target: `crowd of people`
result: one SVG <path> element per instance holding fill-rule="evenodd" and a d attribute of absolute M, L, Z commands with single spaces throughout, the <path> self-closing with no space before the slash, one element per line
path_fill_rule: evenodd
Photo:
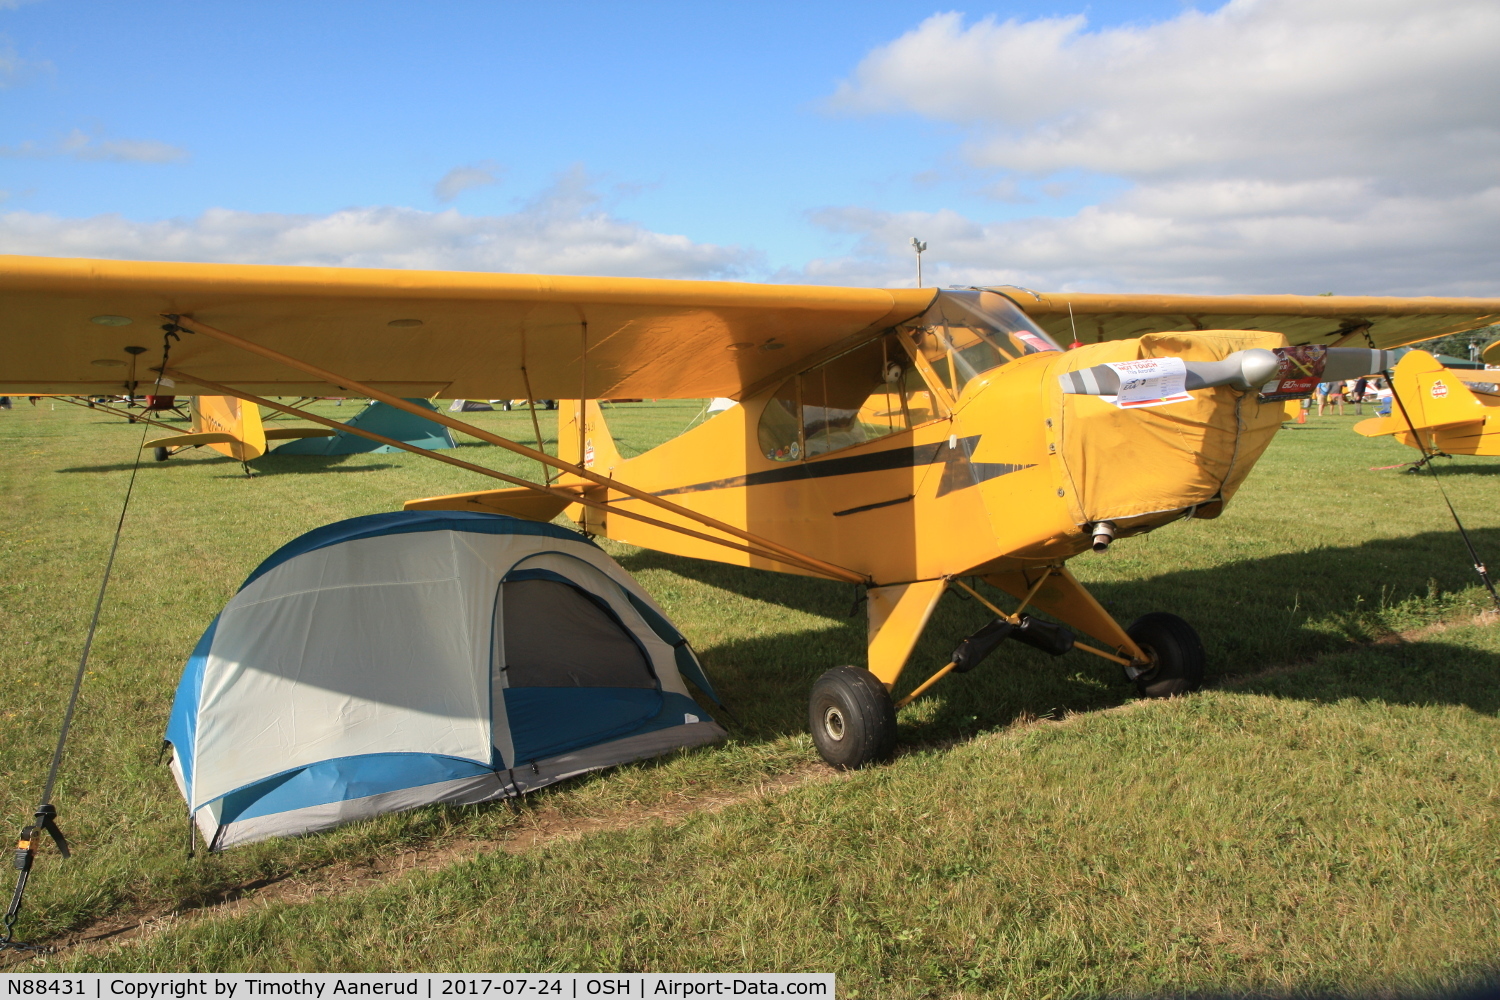
<path fill-rule="evenodd" d="M 1391 411 L 1393 394 L 1385 378 L 1377 377 L 1363 377 L 1352 380 L 1317 383 L 1315 394 L 1318 415 L 1323 416 L 1326 410 L 1331 414 L 1336 406 L 1339 415 L 1344 415 L 1346 401 L 1354 405 L 1356 415 L 1363 415 L 1364 402 L 1372 402 L 1376 404 L 1375 415 L 1388 416 Z M 1312 401 L 1304 401 L 1303 408 L 1310 408 Z"/>

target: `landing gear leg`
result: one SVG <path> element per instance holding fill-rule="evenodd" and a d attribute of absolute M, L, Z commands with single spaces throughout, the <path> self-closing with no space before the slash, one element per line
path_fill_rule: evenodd
<path fill-rule="evenodd" d="M 1202 685 L 1206 658 L 1200 638 L 1192 626 L 1178 616 L 1158 611 L 1139 618 L 1124 630 L 1065 567 L 1055 567 L 1030 598 L 1033 605 L 1114 650 L 1113 656 L 1080 643 L 1077 647 L 1119 663 L 1144 697 L 1167 697 L 1194 692 Z M 986 576 L 989 583 L 1018 596 L 1038 583 L 1038 570 L 1022 570 Z"/>
<path fill-rule="evenodd" d="M 813 739 L 821 757 L 832 766 L 842 769 L 855 769 L 889 758 L 894 751 L 896 740 L 896 716 L 892 700 L 884 684 L 867 670 L 851 666 L 841 666 L 828 671 L 820 677 L 813 687 L 809 705 L 809 724 Z"/>

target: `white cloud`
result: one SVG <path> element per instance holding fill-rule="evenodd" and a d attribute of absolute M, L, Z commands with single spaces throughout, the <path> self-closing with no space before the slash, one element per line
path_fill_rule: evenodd
<path fill-rule="evenodd" d="M 652 232 L 602 210 L 583 172 L 574 170 L 515 214 L 467 217 L 452 209 L 436 213 L 398 207 L 353 208 L 324 215 L 293 215 L 212 209 L 193 219 L 138 222 L 114 214 L 77 219 L 27 212 L 0 213 L 0 253 L 103 258 L 499 271 L 510 272 L 695 278 L 732 277 L 759 263 L 757 255 L 739 248 L 696 243 L 684 236 Z"/>
<path fill-rule="evenodd" d="M 184 149 L 154 140 L 109 139 L 74 129 L 69 134 L 54 142 L 43 144 L 30 139 L 13 146 L 0 146 L 0 157 L 34 159 L 63 157 L 86 161 L 126 162 L 160 164 L 186 160 L 189 154 Z"/>
<path fill-rule="evenodd" d="M 8 40 L 0 38 L 0 89 L 18 85 L 37 73 L 50 71 L 53 67 L 49 62 L 24 59 L 17 54 L 13 46 Z"/>
<path fill-rule="evenodd" d="M 965 27 L 960 14 L 935 15 L 910 33 L 868 55 L 833 99 L 835 105 L 857 110 L 903 110 L 972 127 L 976 140 L 970 154 L 981 164 L 1033 173 L 1083 167 L 1127 177 L 1252 168 L 1259 177 L 1413 169 L 1472 178 L 1482 175 L 1472 159 L 1500 154 L 1500 62 L 1493 54 L 1500 37 L 1500 6 L 1489 0 L 1233 0 L 1212 14 L 1189 10 L 1162 24 L 1088 32 L 1083 16 L 1022 22 L 987 19 Z"/>
<path fill-rule="evenodd" d="M 483 161 L 476 164 L 455 167 L 449 171 L 438 181 L 433 190 L 434 195 L 439 201 L 450 202 L 465 191 L 497 183 L 501 167 L 492 161 Z"/>
<path fill-rule="evenodd" d="M 915 271 L 908 239 L 916 234 L 930 243 L 923 264 L 927 285 L 1014 284 L 1049 290 L 1146 290 L 1214 294 L 1241 293 L 1500 294 L 1495 265 L 1500 224 L 1500 185 L 1470 195 L 1382 197 L 1334 182 L 1304 185 L 1297 200 L 1282 184 L 1246 191 L 1240 182 L 1149 186 L 1069 216 L 981 224 L 955 213 L 893 213 L 854 208 L 830 209 L 812 215 L 815 225 L 858 238 L 852 255 L 810 262 L 800 276 L 818 283 L 911 285 Z"/>
<path fill-rule="evenodd" d="M 959 14 L 939 14 L 867 56 L 829 102 L 845 111 L 911 113 L 962 127 L 967 159 L 997 198 L 1015 200 L 1016 178 L 1089 174 L 1131 181 L 1130 189 L 1071 217 L 982 225 L 947 215 L 903 216 L 832 210 L 816 217 L 822 224 L 864 237 L 853 258 L 815 263 L 808 272 L 855 273 L 872 265 L 904 274 L 902 246 L 913 231 L 933 245 L 925 263 L 957 275 L 1007 275 L 1050 287 L 1153 288 L 1213 291 L 1283 290 L 1500 292 L 1500 105 L 1499 6 L 1491 0 L 1233 0 L 1212 14 L 1189 10 L 1163 23 L 1089 31 L 1084 16 L 966 23 Z"/>

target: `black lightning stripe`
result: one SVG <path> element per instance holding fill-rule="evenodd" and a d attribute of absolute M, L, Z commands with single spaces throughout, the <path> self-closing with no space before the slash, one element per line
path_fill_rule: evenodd
<path fill-rule="evenodd" d="M 970 459 L 981 435 L 975 435 L 956 440 L 957 447 L 950 448 L 946 442 L 885 450 L 854 456 L 791 464 L 783 467 L 669 489 L 653 495 L 664 497 L 690 493 L 792 482 L 925 466 L 942 462 L 945 468 L 938 496 L 1002 475 L 1033 466 L 996 463 L 973 463 Z"/>

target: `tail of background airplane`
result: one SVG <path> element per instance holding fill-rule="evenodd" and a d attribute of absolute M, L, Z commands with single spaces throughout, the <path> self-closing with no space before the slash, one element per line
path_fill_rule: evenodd
<path fill-rule="evenodd" d="M 1426 351 L 1414 350 L 1406 354 L 1392 372 L 1392 386 L 1399 402 L 1394 401 L 1389 415 L 1361 421 L 1353 429 L 1367 437 L 1394 435 L 1400 443 L 1434 452 L 1466 454 L 1490 454 L 1484 440 L 1487 420 L 1500 420 L 1500 393 L 1496 392 L 1495 382 L 1500 380 L 1500 373 L 1446 368 Z"/>
<path fill-rule="evenodd" d="M 191 408 L 191 433 L 148 441 L 143 447 L 157 449 L 158 458 L 165 458 L 168 449 L 207 446 L 243 463 L 259 457 L 266 452 L 266 435 L 257 405 L 245 403 L 235 397 L 213 396 L 194 396 Z"/>
<path fill-rule="evenodd" d="M 194 430 L 209 433 L 221 432 L 231 435 L 231 440 L 205 442 L 209 447 L 239 461 L 246 462 L 259 457 L 266 452 L 266 437 L 258 406 L 233 397 L 217 396 L 194 396 L 192 412 Z"/>

